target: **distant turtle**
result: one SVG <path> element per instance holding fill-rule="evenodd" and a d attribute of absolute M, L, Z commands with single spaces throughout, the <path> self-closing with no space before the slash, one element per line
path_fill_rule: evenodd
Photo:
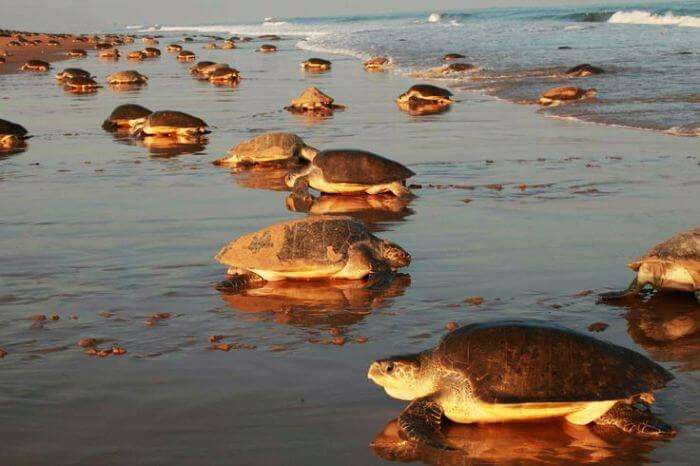
<path fill-rule="evenodd" d="M 143 84 L 147 83 L 149 78 L 135 70 L 125 70 L 127 71 L 122 71 L 112 74 L 107 77 L 107 81 L 110 85 L 133 84 Z"/>
<path fill-rule="evenodd" d="M 390 64 L 390 60 L 388 58 L 381 56 L 377 56 L 369 59 L 362 63 L 365 70 L 370 71 L 381 71 L 385 70 L 388 65 Z"/>
<path fill-rule="evenodd" d="M 185 42 L 192 42 L 195 40 L 191 37 L 184 37 L 183 40 Z"/>
<path fill-rule="evenodd" d="M 236 83 L 240 79 L 240 75 L 237 69 L 231 68 L 227 66 L 221 66 L 215 68 L 209 75 L 210 82 L 215 83 Z"/>
<path fill-rule="evenodd" d="M 229 39 L 224 41 L 221 47 L 223 49 L 231 50 L 236 48 L 235 43 L 234 41 Z"/>
<path fill-rule="evenodd" d="M 60 46 L 61 44 L 61 42 L 57 40 L 53 39 L 52 39 L 48 41 L 47 40 L 47 45 L 50 46 Z"/>
<path fill-rule="evenodd" d="M 334 99 L 324 93 L 312 85 L 304 91 L 298 98 L 292 100 L 291 106 L 285 107 L 286 110 L 298 113 L 310 112 L 329 113 L 336 109 L 342 109 L 345 107 L 334 103 Z"/>
<path fill-rule="evenodd" d="M 468 63 L 452 63 L 441 68 L 441 73 L 444 74 L 458 73 L 471 72 L 476 71 L 477 67 L 475 65 Z"/>
<path fill-rule="evenodd" d="M 146 36 L 142 38 L 143 43 L 149 45 L 156 45 L 159 43 L 158 40 L 151 36 Z"/>
<path fill-rule="evenodd" d="M 449 107 L 454 101 L 452 97 L 452 93 L 446 89 L 427 84 L 419 84 L 413 86 L 407 91 L 400 95 L 395 101 L 401 109 L 409 111 L 416 107 L 427 106 L 436 107 L 436 111 L 443 110 Z"/>
<path fill-rule="evenodd" d="M 125 104 L 116 107 L 107 119 L 103 123 L 102 128 L 107 131 L 111 131 L 126 130 L 145 122 L 146 118 L 152 113 L 152 111 L 142 106 L 134 104 Z"/>
<path fill-rule="evenodd" d="M 410 191 L 405 185 L 406 180 L 416 174 L 401 164 L 376 154 L 361 150 L 323 150 L 313 157 L 309 165 L 290 172 L 285 179 L 285 183 L 288 187 L 292 187 L 303 178 L 307 179 L 309 186 L 324 193 L 335 194 L 357 194 L 361 193 L 376 194 L 390 192 L 397 196 L 409 195 Z"/>
<path fill-rule="evenodd" d="M 313 159 L 318 151 L 304 143 L 300 137 L 291 133 L 267 133 L 242 142 L 230 149 L 227 156 L 215 161 L 216 165 L 234 166 L 239 165 L 251 165 L 283 162 L 288 161 L 298 161 L 300 157 L 308 160 Z"/>
<path fill-rule="evenodd" d="M 539 104 L 545 106 L 557 105 L 563 102 L 568 101 L 580 100 L 590 98 L 594 98 L 597 94 L 597 89 L 590 89 L 586 90 L 578 87 L 556 87 L 544 92 L 539 99 Z"/>
<path fill-rule="evenodd" d="M 137 137 L 158 136 L 197 136 L 205 134 L 209 132 L 207 123 L 199 118 L 183 112 L 166 110 L 153 112 L 146 118 L 144 122 L 136 125 L 132 129 L 132 134 Z"/>
<path fill-rule="evenodd" d="M 213 50 L 219 48 L 217 44 L 214 42 L 209 42 L 202 47 L 205 49 Z"/>
<path fill-rule="evenodd" d="M 71 49 L 65 54 L 68 56 L 74 58 L 83 58 L 87 56 L 87 51 L 83 49 L 73 48 L 75 49 Z"/>
<path fill-rule="evenodd" d="M 142 52 L 144 53 L 146 57 L 151 58 L 161 57 L 161 52 L 158 48 L 150 47 L 146 47 Z"/>
<path fill-rule="evenodd" d="M 605 72 L 602 68 L 590 65 L 591 64 L 579 64 L 565 71 L 566 75 L 573 77 L 585 77 L 593 75 L 597 75 L 605 73 Z"/>
<path fill-rule="evenodd" d="M 127 59 L 136 61 L 140 61 L 145 59 L 147 58 L 146 54 L 142 51 L 132 51 L 127 55 Z"/>
<path fill-rule="evenodd" d="M 409 266 L 411 255 L 397 245 L 378 238 L 369 232 L 361 222 L 345 216 L 312 216 L 278 223 L 238 238 L 222 248 L 215 259 L 228 267 L 228 279 L 216 286 L 221 291 L 237 292 L 252 285 L 262 285 L 266 281 L 278 281 L 288 279 L 361 279 L 385 276 L 398 268 Z"/>
<path fill-rule="evenodd" d="M 91 74 L 87 71 L 79 68 L 67 68 L 62 71 L 56 74 L 56 78 L 59 82 L 65 80 L 69 78 L 81 77 L 85 77 L 92 78 Z"/>
<path fill-rule="evenodd" d="M 40 60 L 29 60 L 19 69 L 22 71 L 41 72 L 45 72 L 51 70 L 51 66 L 48 62 Z"/>
<path fill-rule="evenodd" d="M 281 40 L 281 37 L 275 34 L 266 34 L 258 36 L 259 39 L 264 40 L 269 40 L 276 41 Z"/>
<path fill-rule="evenodd" d="M 13 149 L 25 145 L 24 141 L 30 137 L 27 130 L 23 126 L 6 120 L 0 119 L 0 149 Z"/>
<path fill-rule="evenodd" d="M 302 62 L 301 63 L 301 67 L 306 70 L 315 71 L 323 71 L 330 70 L 332 65 L 330 61 L 318 58 L 311 58 Z"/>
<path fill-rule="evenodd" d="M 200 61 L 193 67 L 189 70 L 192 75 L 198 78 L 203 79 L 208 79 L 215 70 L 222 67 L 229 67 L 225 64 L 221 64 L 209 61 Z"/>
<path fill-rule="evenodd" d="M 92 77 L 88 76 L 76 76 L 74 77 L 68 77 L 62 81 L 66 90 L 73 92 L 83 93 L 90 92 L 94 92 L 101 87 Z"/>
<path fill-rule="evenodd" d="M 601 302 L 612 301 L 636 296 L 648 285 L 659 291 L 670 290 L 694 293 L 696 297 L 700 302 L 700 226 L 679 233 L 650 249 L 639 259 L 628 265 L 637 275 L 626 290 L 622 291 L 605 293 L 600 295 Z"/>
<path fill-rule="evenodd" d="M 191 61 L 196 59 L 196 57 L 195 53 L 187 50 L 183 50 L 178 53 L 177 58 L 180 61 Z"/>
<path fill-rule="evenodd" d="M 169 52 L 180 52 L 184 49 L 183 48 L 181 45 L 177 44 L 169 44 L 168 46 L 167 44 L 166 50 Z"/>
<path fill-rule="evenodd" d="M 263 44 L 259 49 L 260 52 L 267 53 L 275 52 L 277 51 L 277 47 L 275 45 L 267 44 Z"/>
<path fill-rule="evenodd" d="M 105 50 L 112 49 L 113 47 L 113 45 L 111 43 L 107 42 L 99 42 L 95 44 L 95 49 L 98 50 Z"/>
<path fill-rule="evenodd" d="M 118 59 L 121 55 L 118 49 L 114 48 L 112 48 L 103 51 L 99 53 L 99 57 L 101 58 Z"/>
<path fill-rule="evenodd" d="M 466 58 L 464 55 L 457 53 L 449 53 L 445 55 L 444 54 L 443 59 L 444 61 L 448 61 Z"/>
<path fill-rule="evenodd" d="M 664 387 L 674 377 L 668 371 L 639 353 L 568 329 L 537 321 L 495 321 L 468 325 L 450 332 L 434 348 L 416 354 L 397 356 L 378 360 L 370 366 L 368 377 L 394 398 L 412 401 L 399 416 L 398 422 L 401 435 L 410 442 L 426 444 L 439 449 L 453 449 L 446 442 L 441 429 L 442 416 L 454 422 L 468 424 L 533 420 L 547 418 L 563 418 L 571 423 L 581 425 L 592 423 L 617 428 L 628 433 L 651 438 L 671 437 L 676 433 L 675 429 L 653 416 L 650 411 L 636 408 L 632 401 L 653 402 L 652 392 Z"/>

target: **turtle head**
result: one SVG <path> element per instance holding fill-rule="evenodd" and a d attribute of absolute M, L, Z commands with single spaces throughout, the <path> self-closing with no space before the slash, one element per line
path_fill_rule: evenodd
<path fill-rule="evenodd" d="M 368 378 L 378 385 L 384 388 L 387 393 L 394 398 L 405 400 L 411 400 L 431 394 L 434 390 L 432 380 L 428 375 L 423 360 L 422 353 L 415 354 L 394 356 L 374 361 L 368 370 Z"/>
<path fill-rule="evenodd" d="M 411 261 L 411 255 L 397 244 L 384 240 L 383 240 L 379 246 L 381 255 L 390 265 L 393 270 L 399 268 L 408 266 Z"/>
<path fill-rule="evenodd" d="M 308 167 L 302 166 L 303 167 L 296 168 L 287 173 L 284 179 L 285 185 L 290 188 L 294 188 L 296 183 L 299 179 L 308 175 Z"/>
<path fill-rule="evenodd" d="M 303 145 L 299 150 L 299 154 L 298 154 L 301 158 L 306 160 L 310 162 L 312 162 L 317 154 L 319 153 L 319 150 L 307 145 Z"/>

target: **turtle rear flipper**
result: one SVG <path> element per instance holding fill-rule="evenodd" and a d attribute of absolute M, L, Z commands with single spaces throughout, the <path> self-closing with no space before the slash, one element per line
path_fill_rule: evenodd
<path fill-rule="evenodd" d="M 643 289 L 643 285 L 640 285 L 636 277 L 630 284 L 627 289 L 620 291 L 615 291 L 604 293 L 599 294 L 598 298 L 598 302 L 601 303 L 612 302 L 637 296 L 641 291 Z"/>
<path fill-rule="evenodd" d="M 427 398 L 423 398 L 415 400 L 405 408 L 398 418 L 398 423 L 400 436 L 409 441 L 427 445 L 436 449 L 449 451 L 457 449 L 448 444 L 441 430 L 441 425 L 443 410 L 439 404 Z"/>
<path fill-rule="evenodd" d="M 615 427 L 627 433 L 641 437 L 654 438 L 670 438 L 675 436 L 677 432 L 675 428 L 656 417 L 648 410 L 641 410 L 625 402 L 618 402 L 607 412 L 595 421 L 596 425 Z"/>

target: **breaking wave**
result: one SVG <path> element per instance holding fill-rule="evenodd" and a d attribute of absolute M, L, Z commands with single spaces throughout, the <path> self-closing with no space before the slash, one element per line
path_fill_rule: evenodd
<path fill-rule="evenodd" d="M 632 11 L 619 11 L 614 13 L 608 20 L 609 23 L 622 24 L 635 24 L 658 25 L 673 25 L 681 27 L 700 27 L 700 17 L 691 16 L 689 15 L 685 16 L 677 15 L 670 11 L 662 14 L 639 10 Z"/>

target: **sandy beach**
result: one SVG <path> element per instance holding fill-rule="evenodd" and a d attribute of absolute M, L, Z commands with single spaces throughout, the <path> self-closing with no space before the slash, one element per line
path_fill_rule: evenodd
<path fill-rule="evenodd" d="M 35 44 L 31 43 L 20 46 L 15 46 L 8 44 L 16 39 L 14 36 L 6 37 L 0 37 L 0 50 L 7 54 L 6 59 L 6 63 L 0 65 L 0 74 L 19 73 L 19 68 L 28 60 L 36 59 L 51 62 L 66 60 L 66 52 L 73 48 L 83 48 L 87 45 L 78 43 L 74 40 L 76 36 L 69 35 L 68 37 L 57 39 L 61 44 L 55 45 L 47 45 L 47 42 L 53 38 L 48 33 L 30 33 L 20 35 L 30 41 L 37 40 L 41 40 L 42 44 Z M 0 56 L 4 55 L 0 52 Z"/>
<path fill-rule="evenodd" d="M 673 372 L 677 379 L 658 395 L 653 409 L 680 430 L 673 441 L 607 439 L 583 428 L 565 432 L 550 422 L 531 426 L 490 426 L 488 432 L 456 427 L 448 437 L 467 446 L 474 464 L 551 464 L 566 459 L 567 464 L 688 464 L 700 441 L 698 385 L 700 381 L 700 312 L 692 296 L 675 296 L 622 306 L 596 305 L 596 293 L 626 286 L 632 276 L 625 264 L 676 231 L 696 226 L 700 213 L 700 162 L 697 139 L 544 117 L 535 106 L 514 105 L 480 93 L 459 92 L 449 113 L 414 118 L 398 110 L 393 100 L 417 81 L 395 72 L 366 73 L 357 58 L 298 50 L 295 39 L 280 40 L 277 54 L 257 53 L 261 40 L 239 44 L 235 50 L 204 50 L 205 39 L 186 45 L 202 60 L 230 63 L 243 77 L 235 88 L 195 81 L 171 54 L 137 63 L 98 60 L 95 56 L 53 64 L 58 69 L 75 65 L 90 71 L 102 85 L 115 70 L 135 69 L 151 78 L 146 86 L 124 92 L 105 87 L 90 95 L 72 95 L 57 86 L 52 74 L 4 74 L 0 79 L 3 116 L 25 125 L 32 135 L 27 151 L 0 158 L 0 344 L 9 354 L 0 361 L 0 463 L 17 465 L 364 464 L 391 464 L 368 445 L 404 407 L 366 379 L 367 367 L 378 357 L 430 348 L 444 333 L 447 322 L 463 324 L 498 318 L 542 319 L 590 334 L 589 325 L 601 322 L 609 326 L 595 336 L 641 352 Z M 231 298 L 212 289 L 226 269 L 212 259 L 221 246 L 236 237 L 278 221 L 307 215 L 286 209 L 279 174 L 256 170 L 237 173 L 211 164 L 238 142 L 268 131 L 290 131 L 317 148 L 362 148 L 390 157 L 413 169 L 416 198 L 411 203 L 363 213 L 373 231 L 411 251 L 413 262 L 387 289 L 370 292 L 350 286 L 273 286 Z M 202 117 L 211 127 L 208 144 L 176 155 L 112 136 L 99 128 L 114 106 L 134 102 L 155 110 L 176 109 Z M 283 106 L 312 84 L 348 107 L 323 120 L 285 113 Z M 0 40 L 0 49 L 13 52 L 0 72 L 7 73 L 27 57 L 61 60 L 68 42 L 54 49 L 9 50 Z M 76 343 L 84 337 L 121 345 L 128 351 L 122 357 L 90 358 Z M 695 329 L 674 342 L 655 339 L 653 330 L 680 320 Z M 313 56 L 333 61 L 332 71 L 315 75 L 300 70 L 299 62 Z M 222 335 L 241 349 L 218 351 L 208 342 L 211 335 Z M 428 464 L 459 464 L 458 459 L 414 458 Z M 493 439 L 517 438 L 519 448 L 508 448 Z M 153 314 L 165 312 L 171 317 L 146 325 Z M 162 37 L 159 48 L 183 36 Z M 342 334 L 344 344 L 331 344 L 335 332 Z M 35 314 L 59 317 L 36 323 Z M 138 42 L 122 52 L 144 47 Z"/>

